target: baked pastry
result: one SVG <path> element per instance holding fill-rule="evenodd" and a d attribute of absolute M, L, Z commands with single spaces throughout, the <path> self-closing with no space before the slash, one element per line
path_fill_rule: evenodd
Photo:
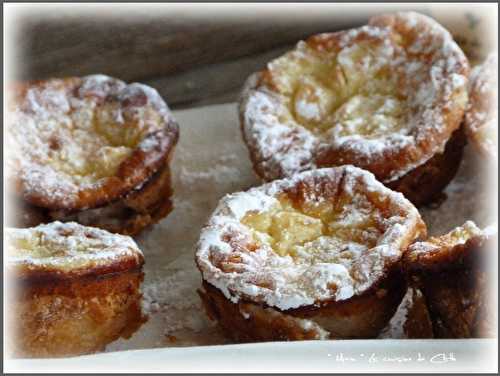
<path fill-rule="evenodd" d="M 487 265 L 496 255 L 492 254 L 497 252 L 497 238 L 496 231 L 493 226 L 481 231 L 473 222 L 469 221 L 462 226 L 456 228 L 447 234 L 437 237 L 432 237 L 425 241 L 412 244 L 404 256 L 403 265 L 409 275 L 420 287 L 426 299 L 433 325 L 433 331 L 436 338 L 461 338 L 494 336 L 496 332 L 494 306 L 490 289 L 493 285 L 491 270 L 487 270 Z"/>
<path fill-rule="evenodd" d="M 9 348 L 14 356 L 29 357 L 54 357 L 84 354 L 103 350 L 108 343 L 122 336 L 129 337 L 144 321 L 140 304 L 141 294 L 139 289 L 142 278 L 143 255 L 133 240 L 127 236 L 112 234 L 106 231 L 73 223 L 54 222 L 49 224 L 27 229 L 6 228 L 6 250 L 5 254 L 7 282 L 9 286 L 6 302 L 10 334 L 7 338 L 11 341 Z"/>
<path fill-rule="evenodd" d="M 414 206 L 399 193 L 393 192 L 377 181 L 371 173 L 350 165 L 303 172 L 287 179 L 278 180 L 244 192 L 227 195 L 221 201 L 201 233 L 196 254 L 196 263 L 202 274 L 204 288 L 199 291 L 208 315 L 219 323 L 228 336 L 240 341 L 291 340 L 331 338 L 374 338 L 393 315 L 406 289 L 399 263 L 403 251 L 418 235 L 425 235 L 426 228 Z"/>
<path fill-rule="evenodd" d="M 468 61 L 449 33 L 431 18 L 412 12 L 406 12 L 372 17 L 367 25 L 356 29 L 315 35 L 298 43 L 295 49 L 270 62 L 264 70 L 251 76 L 245 84 L 240 101 L 240 120 L 243 134 L 256 173 L 266 181 L 291 176 L 298 172 L 315 168 L 351 164 L 370 171 L 383 183 L 401 192 L 416 205 L 422 205 L 434 199 L 456 173 L 461 159 L 464 140 L 460 127 L 467 102 Z"/>
<path fill-rule="evenodd" d="M 8 91 L 6 142 L 8 152 L 6 156 L 8 187 L 11 195 L 20 199 L 20 204 L 12 223 L 16 226 L 34 225 L 54 220 L 74 221 L 126 234 L 136 234 L 149 224 L 157 222 L 172 210 L 169 162 L 178 138 L 178 126 L 164 101 L 154 89 L 138 83 L 128 85 L 119 80 L 102 75 L 94 75 L 80 78 L 54 79 L 13 85 Z"/>
<path fill-rule="evenodd" d="M 498 145 L 497 141 L 498 133 L 498 57 L 496 53 L 491 53 L 481 65 L 477 66 L 472 70 L 469 87 L 469 103 L 465 119 L 467 135 L 471 139 L 472 143 L 480 152 L 496 161 L 498 160 Z"/>

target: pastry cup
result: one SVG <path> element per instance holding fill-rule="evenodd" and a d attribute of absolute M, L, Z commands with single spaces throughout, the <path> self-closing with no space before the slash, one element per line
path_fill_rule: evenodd
<path fill-rule="evenodd" d="M 159 221 L 167 215 L 173 208 L 173 204 L 171 200 L 172 191 L 170 169 L 168 165 L 157 172 L 139 189 L 133 190 L 122 199 L 103 207 L 72 212 L 58 211 L 52 211 L 44 210 L 44 215 L 47 220 L 74 221 L 87 226 L 93 226 L 102 228 L 108 231 L 129 235 L 135 235 L 141 232 L 146 227 Z"/>
<path fill-rule="evenodd" d="M 366 26 L 341 32 L 318 34 L 298 43 L 295 49 L 270 62 L 264 70 L 253 75 L 246 82 L 240 101 L 240 120 L 243 134 L 256 173 L 266 181 L 291 176 L 300 171 L 316 168 L 351 164 L 370 171 L 382 182 L 399 188 L 397 181 L 422 179 L 432 194 L 422 198 L 411 190 L 403 190 L 409 200 L 419 204 L 430 202 L 453 177 L 447 169 L 434 170 L 432 175 L 417 169 L 436 158 L 447 160 L 453 172 L 459 167 L 462 144 L 447 147 L 454 132 L 459 129 L 467 103 L 468 61 L 449 33 L 431 18 L 410 12 L 372 17 Z"/>
<path fill-rule="evenodd" d="M 10 87 L 8 93 L 6 140 L 7 179 L 9 190 L 26 204 L 33 206 L 50 219 L 59 218 L 64 219 L 65 215 L 121 203 L 127 206 L 127 197 L 133 196 L 158 175 L 162 175 L 162 186 L 170 187 L 168 164 L 178 138 L 178 126 L 165 103 L 155 90 L 142 84 L 126 84 L 119 80 L 102 75 L 79 78 L 55 79 L 17 84 Z M 125 230 L 129 227 L 124 223 L 138 213 L 132 210 L 127 218 L 115 218 L 118 223 L 123 221 Z M 165 195 L 164 200 L 169 201 L 169 196 Z M 171 192 L 166 188 L 164 192 Z"/>
<path fill-rule="evenodd" d="M 469 103 L 465 118 L 466 132 L 473 145 L 484 155 L 493 160 L 498 162 L 498 145 L 497 141 L 498 135 L 498 57 L 496 53 L 491 53 L 484 62 L 472 70 L 469 87 Z"/>
<path fill-rule="evenodd" d="M 85 354 L 103 350 L 107 344 L 121 337 L 128 338 L 144 321 L 140 303 L 141 299 L 140 286 L 143 279 L 143 255 L 131 238 L 111 233 L 100 229 L 82 226 L 76 223 L 53 222 L 47 225 L 24 229 L 6 228 L 6 271 L 8 286 L 6 303 L 9 308 L 7 317 L 10 333 L 8 344 L 9 353 L 16 357 L 55 357 Z"/>
<path fill-rule="evenodd" d="M 243 192 L 229 195 L 223 198 L 201 233 L 196 254 L 196 263 L 202 274 L 205 287 L 199 291 L 209 316 L 217 320 L 226 333 L 238 340 L 291 340 L 319 338 L 374 338 L 392 316 L 405 292 L 405 282 L 399 264 L 404 249 L 415 239 L 426 232 L 425 226 L 414 206 L 399 193 L 390 190 L 377 181 L 371 173 L 352 166 L 342 166 L 328 169 L 319 169 L 298 174 L 292 178 L 280 180 Z"/>
<path fill-rule="evenodd" d="M 424 294 L 428 307 L 433 325 L 433 331 L 436 338 L 451 338 L 492 337 L 496 335 L 494 306 L 491 291 L 493 281 L 486 265 L 498 248 L 496 231 L 492 227 L 481 231 L 471 220 L 463 225 L 454 229 L 447 234 L 437 237 L 432 237 L 423 242 L 416 242 L 409 247 L 403 258 L 403 265 L 410 278 L 417 284 Z"/>

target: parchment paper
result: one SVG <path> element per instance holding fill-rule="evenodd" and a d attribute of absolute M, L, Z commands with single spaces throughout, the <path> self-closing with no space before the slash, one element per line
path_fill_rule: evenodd
<path fill-rule="evenodd" d="M 200 287 L 201 277 L 194 263 L 194 253 L 199 231 L 221 197 L 225 194 L 246 189 L 260 183 L 254 174 L 240 132 L 235 103 L 174 112 L 181 126 L 180 140 L 172 162 L 174 195 L 174 210 L 168 217 L 136 239 L 145 255 L 144 308 L 149 314 L 149 320 L 128 340 L 121 339 L 108 346 L 107 351 L 162 347 L 223 344 L 229 343 L 206 316 L 196 291 Z M 438 208 L 427 208 L 420 210 L 432 234 L 444 233 L 468 219 L 473 219 L 481 227 L 489 224 L 496 216 L 496 212 L 490 209 L 498 207 L 491 192 L 496 192 L 495 179 L 485 161 L 468 144 L 459 173 L 445 191 L 447 197 Z"/>

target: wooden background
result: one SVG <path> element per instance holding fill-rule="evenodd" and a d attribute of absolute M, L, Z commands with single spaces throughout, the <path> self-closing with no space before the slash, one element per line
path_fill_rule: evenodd
<path fill-rule="evenodd" d="M 231 5 L 212 7 L 195 5 L 172 7 L 95 7 L 75 6 L 69 7 L 54 4 L 41 10 L 37 9 L 24 10 L 14 22 L 16 31 L 12 51 L 13 63 L 17 69 L 14 79 L 34 79 L 103 73 L 129 81 L 139 81 L 155 87 L 173 108 L 181 108 L 234 101 L 246 77 L 251 73 L 263 67 L 266 62 L 288 50 L 299 40 L 318 32 L 338 30 L 364 24 L 370 15 L 402 8 L 390 5 L 345 5 L 314 7 L 305 4 L 293 6 L 276 5 L 272 7 Z M 414 5 L 409 8 L 428 14 L 428 6 Z"/>

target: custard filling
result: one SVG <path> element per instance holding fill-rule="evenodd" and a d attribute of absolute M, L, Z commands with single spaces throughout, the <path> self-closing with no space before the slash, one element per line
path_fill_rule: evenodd
<path fill-rule="evenodd" d="M 360 253 L 375 246 L 378 238 L 383 234 L 383 221 L 371 204 L 365 203 L 364 207 L 353 208 L 349 201 L 340 199 L 335 202 L 324 200 L 317 202 L 304 202 L 300 204 L 295 203 L 284 193 L 278 199 L 278 203 L 269 210 L 261 213 L 248 213 L 243 217 L 241 222 L 250 228 L 255 242 L 260 245 L 266 244 L 276 253 L 281 256 L 290 256 L 298 261 L 314 263 L 320 262 L 337 263 L 341 259 L 348 262 Z"/>
<path fill-rule="evenodd" d="M 294 50 L 273 61 L 269 66 L 273 86 L 284 97 L 291 119 L 318 135 L 328 131 L 337 137 L 357 135 L 370 139 L 404 130 L 406 125 L 405 114 L 407 110 L 406 99 L 399 87 L 398 74 L 390 66 L 391 61 L 382 49 L 387 47 L 379 41 L 361 42 L 341 49 L 338 53 L 321 48 L 314 48 L 303 42 Z"/>
<path fill-rule="evenodd" d="M 15 145 L 11 148 L 14 153 L 27 153 L 39 163 L 53 168 L 75 184 L 93 184 L 103 178 L 115 175 L 123 161 L 127 159 L 145 136 L 147 132 L 161 127 L 163 123 L 160 115 L 149 103 L 139 107 L 124 107 L 123 103 L 115 99 L 111 99 L 102 104 L 97 104 L 93 98 L 68 98 L 66 92 L 57 90 L 33 88 L 29 90 L 26 96 L 30 102 L 30 109 L 12 113 L 14 123 L 23 123 L 23 127 L 19 126 L 8 127 Z M 48 100 L 60 102 L 58 111 L 50 111 Z"/>

